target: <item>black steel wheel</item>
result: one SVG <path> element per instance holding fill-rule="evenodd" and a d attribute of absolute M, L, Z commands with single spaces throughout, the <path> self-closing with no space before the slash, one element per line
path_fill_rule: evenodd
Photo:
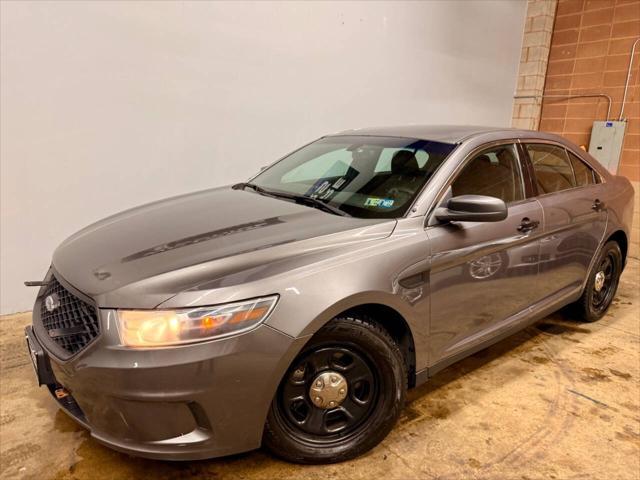
<path fill-rule="evenodd" d="M 575 306 L 582 320 L 589 322 L 597 321 L 604 315 L 614 299 L 622 270 L 622 256 L 619 245 L 614 241 L 609 241 L 603 247 L 595 261 L 590 272 L 585 289 L 582 296 Z"/>
<path fill-rule="evenodd" d="M 346 437 L 356 432 L 359 426 L 368 418 L 377 399 L 379 383 L 378 377 L 365 353 L 360 351 L 357 346 L 348 345 L 326 346 L 319 345 L 306 352 L 299 360 L 297 366 L 289 370 L 278 394 L 278 411 L 284 418 L 291 434 L 308 441 L 324 443 L 331 442 L 334 438 Z"/>
<path fill-rule="evenodd" d="M 373 322 L 360 318 L 336 318 L 319 331 L 293 362 L 282 380 L 271 406 L 265 428 L 264 443 L 275 454 L 288 460 L 300 463 L 334 463 L 352 458 L 370 449 L 382 440 L 395 424 L 404 402 L 407 377 L 403 357 L 397 345 L 385 330 Z"/>

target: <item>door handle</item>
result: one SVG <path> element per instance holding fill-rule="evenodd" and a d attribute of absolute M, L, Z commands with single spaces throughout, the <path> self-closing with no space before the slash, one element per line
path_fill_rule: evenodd
<path fill-rule="evenodd" d="M 525 233 L 533 230 L 538 227 L 540 222 L 536 220 L 531 220 L 527 217 L 524 217 L 521 222 L 517 228 L 518 231 Z"/>
<path fill-rule="evenodd" d="M 600 199 L 595 199 L 593 204 L 591 208 L 597 212 L 602 211 L 604 208 L 604 203 L 599 200 Z"/>

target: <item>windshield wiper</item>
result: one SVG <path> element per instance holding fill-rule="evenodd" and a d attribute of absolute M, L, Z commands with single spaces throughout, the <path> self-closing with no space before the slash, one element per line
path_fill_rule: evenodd
<path fill-rule="evenodd" d="M 277 198 L 289 199 L 297 203 L 304 204 L 311 207 L 316 208 L 341 216 L 350 217 L 348 213 L 343 211 L 316 198 L 276 191 L 268 190 L 251 183 L 239 183 L 232 186 L 232 189 L 239 189 L 250 188 L 260 194 Z"/>
<path fill-rule="evenodd" d="M 292 199 L 299 203 L 301 203 L 338 215 L 347 217 L 351 217 L 351 215 L 338 208 L 324 202 L 316 198 L 304 196 L 305 195 L 287 195 Z"/>
<path fill-rule="evenodd" d="M 262 188 L 256 185 L 251 183 L 241 182 L 242 183 L 233 184 L 231 188 L 235 190 L 242 190 L 248 187 L 259 193 L 269 194 L 268 193 L 270 192 L 268 192 Z"/>

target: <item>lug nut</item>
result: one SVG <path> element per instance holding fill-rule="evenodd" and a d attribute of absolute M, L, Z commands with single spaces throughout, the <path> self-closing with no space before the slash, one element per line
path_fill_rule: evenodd
<path fill-rule="evenodd" d="M 337 381 L 337 377 L 335 376 L 331 376 L 330 379 L 332 383 L 336 383 Z"/>
<path fill-rule="evenodd" d="M 335 406 L 335 402 L 333 401 L 332 400 L 329 404 L 330 407 L 334 407 Z"/>
<path fill-rule="evenodd" d="M 321 397 L 316 396 L 314 400 L 315 400 L 316 403 L 322 403 L 322 401 Z"/>
<path fill-rule="evenodd" d="M 340 395 L 343 395 L 345 392 L 344 388 L 343 388 L 339 390 Z"/>
<path fill-rule="evenodd" d="M 323 386 L 322 385 L 322 381 L 320 380 L 319 380 L 316 382 L 316 386 L 319 387 Z"/>

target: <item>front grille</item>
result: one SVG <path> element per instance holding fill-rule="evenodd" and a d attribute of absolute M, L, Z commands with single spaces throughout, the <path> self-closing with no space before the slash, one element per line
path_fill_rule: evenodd
<path fill-rule="evenodd" d="M 80 351 L 99 335 L 100 329 L 96 308 L 77 297 L 67 290 L 52 276 L 41 298 L 40 313 L 40 320 L 48 337 L 70 356 Z M 49 309 L 47 305 L 47 299 L 49 299 Z"/>

